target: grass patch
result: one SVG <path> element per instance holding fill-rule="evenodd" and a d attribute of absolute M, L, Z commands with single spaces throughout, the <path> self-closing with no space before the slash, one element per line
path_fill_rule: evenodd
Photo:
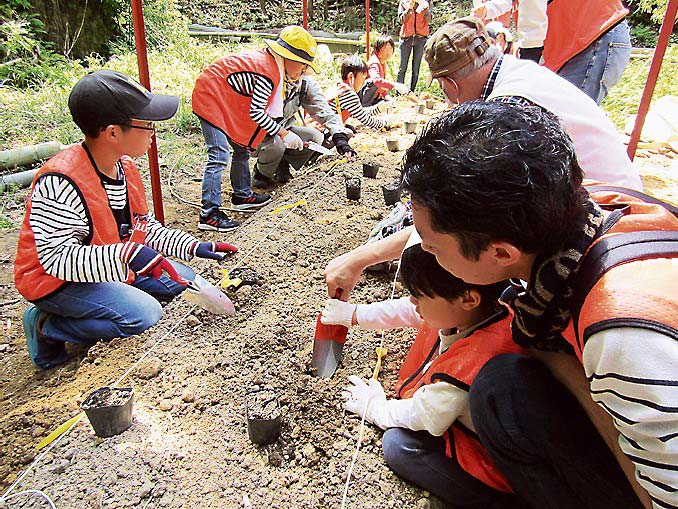
<path fill-rule="evenodd" d="M 604 101 L 602 106 L 614 123 L 618 130 L 622 131 L 628 117 L 636 114 L 649 71 L 651 63 L 651 58 L 632 58 L 627 67 L 619 83 L 613 87 Z M 669 45 L 664 58 L 662 67 L 653 96 L 653 102 L 666 95 L 676 94 L 676 83 L 678 83 L 678 45 Z"/>

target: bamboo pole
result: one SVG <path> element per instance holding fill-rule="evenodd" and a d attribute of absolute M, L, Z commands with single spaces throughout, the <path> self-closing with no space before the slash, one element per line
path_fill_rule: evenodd
<path fill-rule="evenodd" d="M 31 165 L 41 160 L 47 159 L 62 150 L 62 145 L 56 141 L 52 141 L 4 151 L 0 151 L 0 170 L 10 169 L 16 167 Z"/>

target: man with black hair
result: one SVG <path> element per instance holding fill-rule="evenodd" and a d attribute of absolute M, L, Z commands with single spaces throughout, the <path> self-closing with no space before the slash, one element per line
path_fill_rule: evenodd
<path fill-rule="evenodd" d="M 537 107 L 473 101 L 463 105 L 430 124 L 405 154 L 403 184 L 412 194 L 414 221 L 424 249 L 434 254 L 441 265 L 469 283 L 483 284 L 511 277 L 528 282 L 526 290 L 513 301 L 512 335 L 516 343 L 531 349 L 530 356 L 499 356 L 487 363 L 476 378 L 470 392 L 471 413 L 478 436 L 515 491 L 535 507 L 640 507 L 632 488 L 645 507 L 665 508 L 678 506 L 678 410 L 678 380 L 675 369 L 678 359 L 678 307 L 675 285 L 678 274 L 678 220 L 670 208 L 640 193 L 612 187 L 582 187 L 583 174 L 571 143 L 554 116 Z M 384 240 L 372 257 L 362 250 L 334 260 L 327 270 L 328 291 L 348 294 L 358 269 L 398 253 L 397 234 Z M 620 471 L 612 468 L 598 437 L 586 431 L 590 417 L 632 485 L 620 481 Z"/>

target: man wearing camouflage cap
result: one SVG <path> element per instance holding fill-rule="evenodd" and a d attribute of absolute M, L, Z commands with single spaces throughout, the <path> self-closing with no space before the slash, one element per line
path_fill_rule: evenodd
<path fill-rule="evenodd" d="M 445 24 L 430 37 L 424 49 L 424 56 L 430 68 L 429 86 L 433 79 L 437 79 L 450 106 L 476 99 L 501 101 L 513 104 L 535 104 L 555 114 L 574 143 L 576 154 L 587 178 L 640 190 L 642 186 L 638 173 L 633 167 L 612 123 L 594 101 L 573 85 L 551 71 L 528 60 L 520 60 L 510 55 L 502 55 L 500 49 L 493 45 L 482 21 L 473 17 L 463 17 Z"/>

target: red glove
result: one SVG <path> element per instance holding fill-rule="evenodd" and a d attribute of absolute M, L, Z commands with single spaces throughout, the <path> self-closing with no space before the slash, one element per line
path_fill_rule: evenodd
<path fill-rule="evenodd" d="M 163 271 L 167 273 L 170 278 L 177 283 L 184 286 L 188 284 L 187 280 L 178 274 L 172 264 L 160 254 L 152 249 L 146 246 L 131 242 L 127 242 L 124 247 L 122 253 L 122 261 L 128 264 L 129 268 L 139 276 L 151 277 L 157 279 L 162 275 Z"/>
<path fill-rule="evenodd" d="M 199 243 L 196 243 L 194 249 L 193 254 L 198 257 L 202 258 L 219 260 L 219 261 L 223 260 L 226 256 L 228 254 L 237 253 L 238 248 L 225 242 L 203 242 Z M 220 254 L 225 252 L 226 254 Z"/>

